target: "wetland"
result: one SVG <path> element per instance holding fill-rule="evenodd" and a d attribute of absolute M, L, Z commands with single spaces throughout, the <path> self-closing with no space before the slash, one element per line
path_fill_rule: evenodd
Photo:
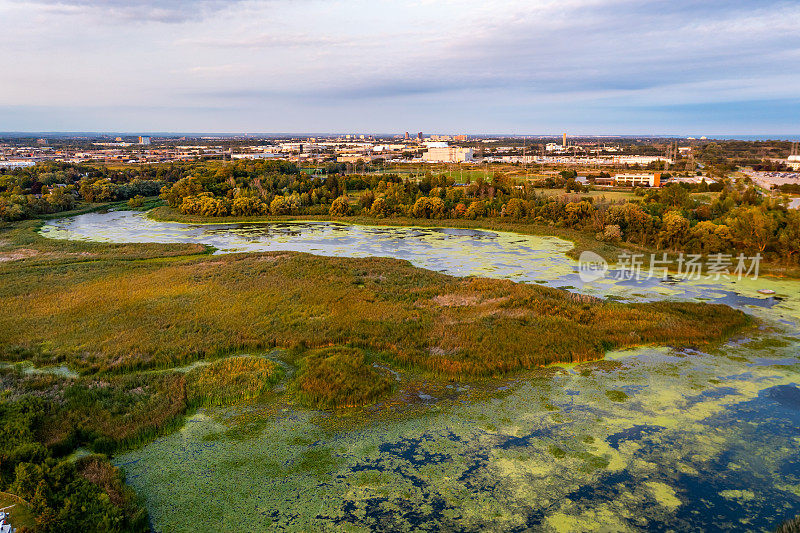
<path fill-rule="evenodd" d="M 242 224 L 187 224 L 154 221 L 141 212 L 116 211 L 48 221 L 36 236 L 30 224 L 3 238 L 37 252 L 3 264 L 3 358 L 10 366 L 3 379 L 51 398 L 70 390 L 57 405 L 71 414 L 70 423 L 50 427 L 47 443 L 106 451 L 144 503 L 155 531 L 192 531 L 199 522 L 239 530 L 493 530 L 608 531 L 741 529 L 770 531 L 800 508 L 800 282 L 782 279 L 618 280 L 611 275 L 592 283 L 581 283 L 576 262 L 566 255 L 573 243 L 556 238 L 467 229 L 362 226 L 325 222 Z M 105 391 L 128 409 L 97 417 L 113 400 L 95 395 L 91 409 L 69 408 L 81 389 Z"/>

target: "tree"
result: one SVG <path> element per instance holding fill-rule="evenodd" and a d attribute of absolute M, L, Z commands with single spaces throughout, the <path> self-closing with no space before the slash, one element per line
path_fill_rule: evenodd
<path fill-rule="evenodd" d="M 525 207 L 524 202 L 520 199 L 516 198 L 512 198 L 506 203 L 504 211 L 505 215 L 512 218 L 516 220 L 521 220 L 525 215 Z"/>
<path fill-rule="evenodd" d="M 665 247 L 675 249 L 684 243 L 689 234 L 690 222 L 677 211 L 669 211 L 664 216 L 662 220 L 661 230 L 659 234 L 659 243 Z"/>
<path fill-rule="evenodd" d="M 775 233 L 777 222 L 771 214 L 761 207 L 757 206 L 746 207 L 742 206 L 730 212 L 727 221 L 735 240 L 749 250 L 763 252 L 769 244 Z"/>
<path fill-rule="evenodd" d="M 680 208 L 687 206 L 690 202 L 688 190 L 678 183 L 673 183 L 661 189 L 659 195 L 661 202 L 671 207 Z"/>
<path fill-rule="evenodd" d="M 787 212 L 784 227 L 778 233 L 779 252 L 790 262 L 794 260 L 795 255 L 800 255 L 800 211 L 795 209 Z"/>
<path fill-rule="evenodd" d="M 253 196 L 236 196 L 232 202 L 231 211 L 234 216 L 242 216 L 261 215 L 267 213 L 267 206 L 261 199 Z"/>
<path fill-rule="evenodd" d="M 226 216 L 229 211 L 228 206 L 225 201 L 219 198 L 215 198 L 211 194 L 206 192 L 195 196 L 188 196 L 183 199 L 179 208 L 182 213 L 187 214 L 192 214 L 209 217 L 215 217 Z"/>
<path fill-rule="evenodd" d="M 144 205 L 144 197 L 140 195 L 136 195 L 128 200 L 128 206 L 133 209 L 140 208 Z"/>
<path fill-rule="evenodd" d="M 276 195 L 273 199 L 270 204 L 270 212 L 274 215 L 284 215 L 290 213 L 290 208 L 289 204 L 284 196 L 280 195 Z"/>
<path fill-rule="evenodd" d="M 384 197 L 379 195 L 372 203 L 370 210 L 370 215 L 377 217 L 383 217 L 388 215 L 389 211 L 389 207 Z"/>
<path fill-rule="evenodd" d="M 348 216 L 350 213 L 350 206 L 349 201 L 347 196 L 339 196 L 333 201 L 329 210 L 329 214 L 332 216 Z"/>
<path fill-rule="evenodd" d="M 465 216 L 470 219 L 476 219 L 481 217 L 485 215 L 486 209 L 485 203 L 481 201 L 472 201 L 466 211 Z"/>
<path fill-rule="evenodd" d="M 187 177 L 179 180 L 170 187 L 165 186 L 161 190 L 160 197 L 167 202 L 169 206 L 174 208 L 180 206 L 184 198 L 188 196 L 194 196 L 203 192 L 203 187 L 197 178 L 191 177 Z"/>
<path fill-rule="evenodd" d="M 361 196 L 359 200 L 360 203 L 365 210 L 369 210 L 372 206 L 375 200 L 375 194 L 371 189 L 367 189 Z"/>
<path fill-rule="evenodd" d="M 730 229 L 727 225 L 721 224 L 716 224 L 710 221 L 701 221 L 692 228 L 690 232 L 693 248 L 698 252 L 707 254 L 720 253 L 727 251 L 732 245 L 732 237 Z"/>
<path fill-rule="evenodd" d="M 594 206 L 586 200 L 578 202 L 570 202 L 565 205 L 565 210 L 567 221 L 570 225 L 575 225 L 584 219 L 590 216 L 594 210 Z"/>
<path fill-rule="evenodd" d="M 426 197 L 422 196 L 416 201 L 412 208 L 412 215 L 417 218 L 443 218 L 445 213 L 445 206 L 443 200 L 437 197 Z"/>

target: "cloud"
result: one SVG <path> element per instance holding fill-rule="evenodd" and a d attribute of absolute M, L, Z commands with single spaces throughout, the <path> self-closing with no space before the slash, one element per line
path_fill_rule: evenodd
<path fill-rule="evenodd" d="M 39 0 L 34 2 L 26 2 L 38 6 L 43 10 L 54 14 L 77 15 L 91 15 L 104 20 L 110 19 L 125 22 L 145 22 L 178 23 L 201 19 L 214 12 L 226 9 L 242 0 L 124 0 Z"/>
<path fill-rule="evenodd" d="M 191 38 L 179 40 L 176 44 L 184 46 L 193 46 L 223 48 L 238 48 L 249 49 L 272 48 L 288 48 L 312 46 L 330 46 L 348 44 L 353 44 L 351 39 L 328 36 L 317 36 L 301 33 L 299 34 L 262 34 L 253 36 L 218 38 Z"/>
<path fill-rule="evenodd" d="M 661 124 L 668 109 L 674 109 L 676 119 L 691 123 L 693 106 L 721 104 L 703 116 L 715 120 L 727 112 L 745 128 L 755 113 L 735 113 L 736 106 L 765 110 L 800 93 L 800 7 L 797 1 L 761 0 L 536 0 L 179 0 L 173 2 L 106 0 L 0 0 L 0 38 L 11 54 L 0 54 L 0 70 L 14 73 L 16 81 L 5 88 L 4 101 L 11 105 L 105 105 L 104 112 L 113 118 L 113 102 L 143 105 L 152 100 L 203 109 L 242 108 L 241 129 L 256 129 L 248 124 L 259 116 L 291 117 L 297 129 L 318 129 L 325 119 L 336 130 L 335 120 L 382 120 L 386 125 L 405 120 L 465 126 L 475 120 L 498 132 L 496 125 L 527 124 L 535 130 L 540 120 L 556 121 L 559 117 L 591 125 L 637 123 L 649 116 Z M 175 111 L 176 122 L 188 116 Z M 208 120 L 219 120 L 210 110 Z"/>

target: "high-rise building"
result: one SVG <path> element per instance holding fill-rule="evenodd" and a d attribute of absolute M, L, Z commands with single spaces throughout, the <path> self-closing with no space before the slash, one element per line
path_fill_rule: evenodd
<path fill-rule="evenodd" d="M 423 132 L 418 132 L 417 136 L 417 140 L 420 141 L 424 140 L 423 139 Z"/>
<path fill-rule="evenodd" d="M 151 143 L 151 138 L 148 136 L 139 136 L 138 141 L 139 139 L 139 144 L 144 145 L 150 145 Z"/>
<path fill-rule="evenodd" d="M 567 134 L 565 133 L 563 133 L 562 147 L 565 151 L 567 148 Z"/>
<path fill-rule="evenodd" d="M 410 140 L 410 135 L 408 131 L 405 132 L 405 137 L 403 138 L 407 141 Z"/>

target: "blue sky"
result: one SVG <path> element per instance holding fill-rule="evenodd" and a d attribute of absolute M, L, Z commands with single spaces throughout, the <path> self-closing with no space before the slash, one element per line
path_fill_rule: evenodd
<path fill-rule="evenodd" d="M 511 0 L 437 1 L 233 0 L 0 0 L 0 131 L 353 132 L 401 132 L 405 131 L 532 134 L 568 131 L 575 134 L 800 134 L 800 1 Z"/>

